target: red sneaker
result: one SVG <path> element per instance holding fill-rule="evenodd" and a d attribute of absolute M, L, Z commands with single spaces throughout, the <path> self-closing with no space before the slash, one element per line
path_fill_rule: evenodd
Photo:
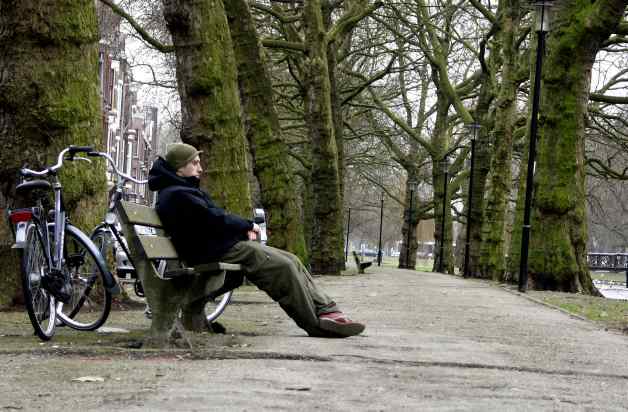
<path fill-rule="evenodd" d="M 326 313 L 319 315 L 319 327 L 330 334 L 330 336 L 343 338 L 357 335 L 363 332 L 365 325 L 352 321 L 342 312 L 333 312 L 329 313 Z"/>

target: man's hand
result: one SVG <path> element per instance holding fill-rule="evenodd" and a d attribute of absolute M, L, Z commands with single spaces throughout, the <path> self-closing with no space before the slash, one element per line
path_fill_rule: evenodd
<path fill-rule="evenodd" d="M 254 223 L 253 224 L 253 229 L 247 232 L 249 240 L 253 240 L 251 241 L 257 240 L 257 234 L 260 233 L 260 229 L 261 230 L 258 224 Z"/>

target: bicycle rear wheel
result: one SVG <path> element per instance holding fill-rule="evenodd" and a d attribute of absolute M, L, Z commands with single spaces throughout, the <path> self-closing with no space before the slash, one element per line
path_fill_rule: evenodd
<path fill-rule="evenodd" d="M 88 331 L 95 330 L 104 324 L 108 317 L 111 309 L 111 292 L 105 287 L 104 278 L 104 272 L 106 268 L 101 267 L 95 255 L 96 251 L 82 239 L 70 230 L 66 230 L 65 234 L 63 271 L 71 283 L 72 287 L 72 298 L 68 304 L 58 303 L 57 308 L 57 314 L 62 322 L 74 329 Z"/>
<path fill-rule="evenodd" d="M 49 292 L 42 287 L 41 280 L 48 270 L 48 264 L 43 241 L 36 224 L 32 223 L 27 228 L 26 246 L 23 251 L 21 264 L 22 282 L 22 286 L 26 308 L 31 322 L 38 337 L 45 341 L 50 340 L 55 332 L 56 313 L 55 306 L 55 300 Z"/>

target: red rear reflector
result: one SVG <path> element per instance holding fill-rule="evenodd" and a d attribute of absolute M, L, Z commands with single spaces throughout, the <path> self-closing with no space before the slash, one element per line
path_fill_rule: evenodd
<path fill-rule="evenodd" d="M 14 224 L 18 224 L 16 223 L 28 221 L 32 219 L 32 210 L 28 209 L 29 210 L 18 210 L 11 212 L 10 217 L 10 221 Z"/>

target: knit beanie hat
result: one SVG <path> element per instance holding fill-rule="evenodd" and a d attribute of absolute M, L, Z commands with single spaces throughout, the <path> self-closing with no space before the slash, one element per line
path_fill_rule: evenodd
<path fill-rule="evenodd" d="M 167 162 L 175 171 L 184 166 L 191 161 L 200 153 L 203 151 L 199 151 L 193 146 L 188 144 L 182 143 L 174 143 L 169 146 L 165 159 Z"/>

